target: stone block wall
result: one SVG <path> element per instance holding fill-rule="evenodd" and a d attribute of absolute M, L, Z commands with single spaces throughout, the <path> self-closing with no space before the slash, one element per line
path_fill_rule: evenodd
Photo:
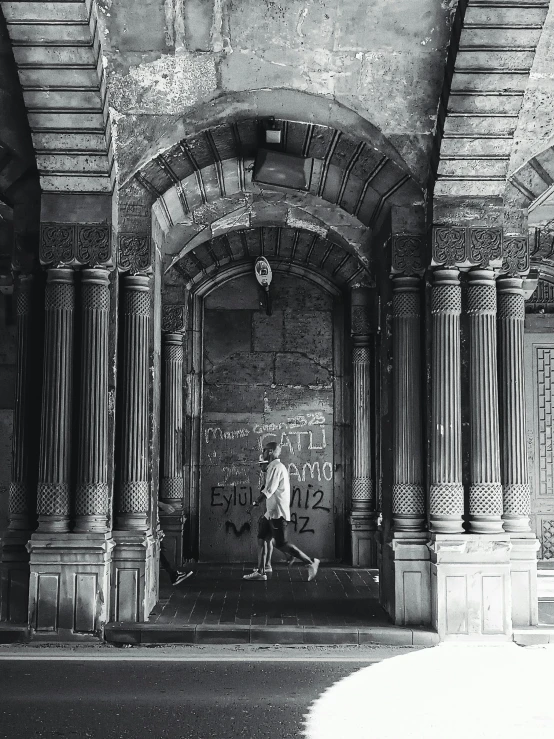
<path fill-rule="evenodd" d="M 291 479 L 291 535 L 300 546 L 330 559 L 335 559 L 335 516 L 336 494 L 334 482 L 334 396 L 335 366 L 333 335 L 334 297 L 315 285 L 295 276 L 277 274 L 272 285 L 272 315 L 266 315 L 263 297 L 252 275 L 231 281 L 208 296 L 204 303 L 203 404 L 201 456 L 199 559 L 247 561 L 255 556 L 258 510 L 253 517 L 249 511 L 251 498 L 257 496 L 260 484 L 258 460 L 264 441 L 279 441 L 282 445 L 282 462 L 288 466 Z"/>
<path fill-rule="evenodd" d="M 15 302 L 12 296 L 5 296 L 0 294 L 0 532 L 7 528 L 8 498 L 8 492 L 11 474 L 11 453 L 16 364 L 16 330 Z"/>

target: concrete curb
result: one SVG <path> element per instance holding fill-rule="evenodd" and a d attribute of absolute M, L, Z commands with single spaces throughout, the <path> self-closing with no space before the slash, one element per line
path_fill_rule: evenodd
<path fill-rule="evenodd" d="M 164 643 L 199 644 L 315 644 L 320 645 L 343 644 L 355 645 L 376 644 L 395 646 L 432 646 L 438 643 L 438 634 L 430 630 L 393 627 L 337 627 L 225 625 L 190 625 L 181 627 L 159 624 L 138 624 L 113 623 L 105 625 L 104 636 L 106 641 L 113 644 L 160 644 Z"/>

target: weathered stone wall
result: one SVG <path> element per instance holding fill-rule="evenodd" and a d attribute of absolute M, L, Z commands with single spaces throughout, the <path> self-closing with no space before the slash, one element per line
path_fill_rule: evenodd
<path fill-rule="evenodd" d="M 273 114 L 278 116 L 289 103 L 286 91 L 300 91 L 336 101 L 370 121 L 396 148 L 421 183 L 425 181 L 444 69 L 451 15 L 455 0 L 440 3 L 435 0 L 371 0 L 361 3 L 357 0 L 288 0 L 284 2 L 249 0 L 146 0 L 138 4 L 135 0 L 99 0 L 101 35 L 106 60 L 113 120 L 116 124 L 116 156 L 123 179 L 147 147 L 167 133 L 188 110 L 187 121 L 194 119 L 196 107 L 229 95 L 227 117 L 249 103 L 240 97 L 244 90 L 273 90 Z M 314 119 L 304 100 L 296 110 L 297 119 L 323 123 Z"/>
<path fill-rule="evenodd" d="M 264 441 L 277 440 L 283 445 L 282 462 L 289 467 L 292 489 L 291 534 L 301 547 L 330 559 L 335 558 L 334 507 L 337 503 L 334 488 L 334 412 L 333 297 L 314 285 L 296 277 L 277 274 L 272 285 L 273 312 L 269 317 L 260 303 L 261 294 L 253 276 L 238 278 L 212 293 L 205 301 L 204 322 L 204 369 L 203 424 L 201 442 L 200 559 L 245 561 L 255 557 L 258 508 L 250 515 L 251 496 L 255 498 L 259 491 L 258 458 Z"/>

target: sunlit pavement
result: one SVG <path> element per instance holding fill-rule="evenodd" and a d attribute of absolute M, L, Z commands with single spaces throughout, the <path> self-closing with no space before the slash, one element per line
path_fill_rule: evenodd
<path fill-rule="evenodd" d="M 496 739 L 552 739 L 554 735 L 554 700 L 552 696 L 552 676 L 554 669 L 554 645 L 523 647 L 511 644 L 493 646 L 443 645 L 392 658 L 350 674 L 323 693 L 310 709 L 305 728 L 307 739 L 336 739 L 341 736 L 356 739 L 375 737 L 381 739 Z"/>

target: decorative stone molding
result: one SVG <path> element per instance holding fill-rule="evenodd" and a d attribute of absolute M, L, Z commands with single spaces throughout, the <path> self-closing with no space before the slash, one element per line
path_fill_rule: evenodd
<path fill-rule="evenodd" d="M 482 267 L 500 267 L 503 254 L 503 236 L 502 229 L 498 228 L 468 227 L 456 226 L 435 226 L 433 230 L 432 253 L 432 266 L 459 267 L 468 267 L 474 265 Z"/>
<path fill-rule="evenodd" d="M 164 305 L 162 309 L 162 332 L 175 333 L 185 332 L 187 327 L 187 311 L 185 305 Z"/>
<path fill-rule="evenodd" d="M 394 234 L 392 238 L 392 274 L 402 274 L 408 276 L 423 274 L 425 268 L 424 263 L 424 255 L 425 241 L 423 236 L 416 234 L 403 233 L 401 234 Z"/>
<path fill-rule="evenodd" d="M 151 245 L 151 241 L 149 236 L 145 234 L 125 233 L 120 233 L 118 240 L 118 267 L 121 272 L 128 272 L 131 274 L 135 274 L 148 271 L 152 268 Z"/>
<path fill-rule="evenodd" d="M 40 233 L 39 257 L 42 265 L 47 266 L 70 265 L 102 266 L 111 267 L 113 263 L 111 238 L 109 225 L 105 223 L 84 224 L 80 223 L 42 223 Z"/>
<path fill-rule="evenodd" d="M 435 271 L 432 292 L 432 352 L 431 375 L 432 387 L 431 410 L 430 521 L 431 531 L 442 533 L 461 533 L 464 502 L 462 479 L 461 442 L 461 373 L 460 340 L 461 289 L 458 269 L 440 269 Z"/>
<path fill-rule="evenodd" d="M 525 302 L 525 311 L 532 313 L 536 313 L 541 312 L 550 313 L 554 312 L 554 283 L 548 281 L 544 279 L 539 279 L 536 290 L 535 290 L 530 298 Z"/>
<path fill-rule="evenodd" d="M 504 237 L 504 243 L 502 267 L 501 272 L 506 275 L 515 277 L 525 275 L 529 270 L 530 265 L 529 246 L 528 237 L 524 235 L 519 236 Z"/>

